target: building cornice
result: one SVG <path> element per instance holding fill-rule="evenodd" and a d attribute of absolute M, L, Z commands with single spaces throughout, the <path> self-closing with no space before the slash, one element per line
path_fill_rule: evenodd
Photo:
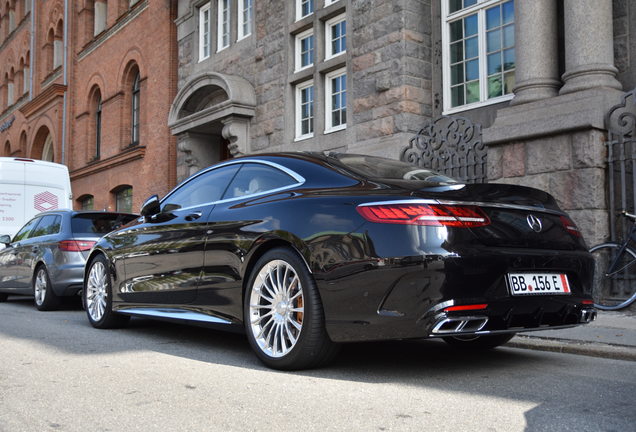
<path fill-rule="evenodd" d="M 72 181 L 111 169 L 111 168 L 131 162 L 135 160 L 141 159 L 145 156 L 146 148 L 145 146 L 133 146 L 128 148 L 116 155 L 102 160 L 96 160 L 81 168 L 71 171 L 70 176 Z"/>
<path fill-rule="evenodd" d="M 24 116 L 28 118 L 33 115 L 58 97 L 62 98 L 67 89 L 67 86 L 55 83 L 56 84 L 52 84 L 33 99 L 21 107 L 20 110 Z"/>

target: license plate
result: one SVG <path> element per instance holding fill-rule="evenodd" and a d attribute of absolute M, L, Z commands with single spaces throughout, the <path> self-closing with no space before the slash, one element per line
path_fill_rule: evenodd
<path fill-rule="evenodd" d="M 553 294 L 569 295 L 571 292 L 568 280 L 566 274 L 523 273 L 507 274 L 511 295 L 530 295 Z"/>

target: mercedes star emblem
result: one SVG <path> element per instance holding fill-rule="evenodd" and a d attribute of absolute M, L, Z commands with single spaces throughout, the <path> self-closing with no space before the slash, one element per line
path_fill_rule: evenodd
<path fill-rule="evenodd" d="M 528 215 L 527 218 L 527 222 L 531 229 L 537 233 L 541 232 L 542 228 L 542 224 L 539 218 L 533 215 Z"/>

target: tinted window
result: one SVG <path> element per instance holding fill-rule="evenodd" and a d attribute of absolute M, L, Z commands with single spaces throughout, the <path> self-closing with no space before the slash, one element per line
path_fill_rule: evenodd
<path fill-rule="evenodd" d="M 168 206 L 170 209 L 191 207 L 220 200 L 227 186 L 235 175 L 239 168 L 239 164 L 226 166 L 209 171 L 189 181 L 181 186 L 162 201 L 162 211 Z"/>
<path fill-rule="evenodd" d="M 17 233 L 13 239 L 13 242 L 16 242 L 29 238 L 29 234 L 41 219 L 42 218 L 35 218 L 29 222 Z"/>
<path fill-rule="evenodd" d="M 245 163 L 242 167 L 228 188 L 222 199 L 226 199 L 256 194 L 296 184 L 297 182 L 293 177 L 278 169 L 267 165 L 251 163 Z"/>
<path fill-rule="evenodd" d="M 121 227 L 137 217 L 133 215 L 126 215 L 102 213 L 79 214 L 74 216 L 71 221 L 71 227 L 72 231 L 75 236 L 87 236 L 91 237 L 98 236 L 102 236 Z"/>
<path fill-rule="evenodd" d="M 415 180 L 443 184 L 454 184 L 459 183 L 455 180 L 433 171 L 415 166 L 405 162 L 384 158 L 361 155 L 352 155 L 343 154 L 333 156 L 352 171 L 367 178 L 376 179 L 409 180 Z"/>
<path fill-rule="evenodd" d="M 48 235 L 55 234 L 59 233 L 61 226 L 61 215 L 48 215 L 43 217 L 41 221 L 29 236 L 30 238 Z"/>

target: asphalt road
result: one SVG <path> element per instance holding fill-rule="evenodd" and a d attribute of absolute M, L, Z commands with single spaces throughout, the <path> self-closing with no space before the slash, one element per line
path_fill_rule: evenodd
<path fill-rule="evenodd" d="M 291 373 L 268 370 L 257 361 L 243 336 L 187 326 L 133 319 L 129 328 L 118 330 L 98 330 L 91 328 L 76 302 L 57 312 L 37 312 L 28 300 L 13 298 L 0 305 L 0 431 L 269 431 L 384 431 L 466 431 L 632 431 L 636 422 L 636 363 L 503 347 L 483 354 L 463 354 L 438 341 L 377 343 L 347 345 L 333 364 L 323 369 Z"/>

